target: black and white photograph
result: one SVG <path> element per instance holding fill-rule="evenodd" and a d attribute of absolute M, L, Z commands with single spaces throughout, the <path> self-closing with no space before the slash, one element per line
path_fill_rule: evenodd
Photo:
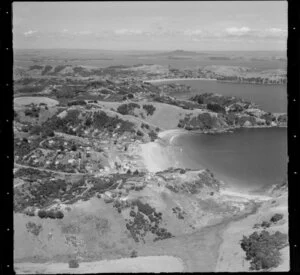
<path fill-rule="evenodd" d="M 13 66 L 13 231 L 14 236 L 13 261 L 15 274 L 60 274 L 194 272 L 274 272 L 290 270 L 289 220 L 288 204 L 287 65 L 288 3 L 284 1 L 109 1 L 90 2 L 12 2 Z"/>

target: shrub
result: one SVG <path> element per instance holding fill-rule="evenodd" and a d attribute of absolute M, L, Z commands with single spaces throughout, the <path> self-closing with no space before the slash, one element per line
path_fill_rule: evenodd
<path fill-rule="evenodd" d="M 45 69 L 41 72 L 41 75 L 45 75 L 46 74 L 50 71 L 51 71 L 52 67 L 53 66 L 47 65 L 43 68 Z"/>
<path fill-rule="evenodd" d="M 139 130 L 136 132 L 137 136 L 144 136 L 143 132 L 142 132 Z"/>
<path fill-rule="evenodd" d="M 68 102 L 68 106 L 79 105 L 86 105 L 86 102 L 83 100 L 73 100 L 75 101 Z"/>
<path fill-rule="evenodd" d="M 150 104 L 146 105 L 148 104 L 144 105 L 143 104 L 143 109 L 146 110 L 147 114 L 147 117 L 149 115 L 153 115 L 153 114 L 156 109 L 153 105 Z"/>
<path fill-rule="evenodd" d="M 283 218 L 283 214 L 280 214 L 276 213 L 275 215 L 271 217 L 270 221 L 273 223 L 275 223 Z"/>
<path fill-rule="evenodd" d="M 29 71 L 32 70 L 38 69 L 39 70 L 43 69 L 43 66 L 37 65 L 33 65 L 29 67 Z"/>
<path fill-rule="evenodd" d="M 131 103 L 127 104 L 123 104 L 121 105 L 117 108 L 117 112 L 121 113 L 119 114 L 128 115 L 133 115 L 134 109 L 136 108 L 140 108 L 140 105 L 135 103 Z"/>
<path fill-rule="evenodd" d="M 39 234 L 42 230 L 42 225 L 40 224 L 36 224 L 33 222 L 28 222 L 26 225 L 26 227 L 28 231 L 36 236 L 40 235 Z"/>
<path fill-rule="evenodd" d="M 78 268 L 79 266 L 78 260 L 74 259 L 73 259 L 71 260 L 70 260 L 68 264 L 69 264 L 69 268 Z"/>
<path fill-rule="evenodd" d="M 130 257 L 132 258 L 137 257 L 137 251 L 133 250 L 131 253 Z"/>
<path fill-rule="evenodd" d="M 64 215 L 62 211 L 57 211 L 55 214 L 55 218 L 57 219 L 61 219 L 65 216 Z"/>
<path fill-rule="evenodd" d="M 158 137 L 157 133 L 152 130 L 148 133 L 148 134 L 151 140 L 151 141 L 155 141 L 157 138 Z"/>
<path fill-rule="evenodd" d="M 43 219 L 44 217 L 45 219 L 48 215 L 47 216 L 47 211 L 43 210 L 39 210 L 38 212 L 38 216 Z"/>
<path fill-rule="evenodd" d="M 224 107 L 216 103 L 211 103 L 207 104 L 207 109 L 211 110 L 211 111 L 219 113 L 224 113 L 226 112 Z"/>
<path fill-rule="evenodd" d="M 257 270 L 274 268 L 278 266 L 281 260 L 280 255 L 280 249 L 284 248 L 287 244 L 287 235 L 282 233 L 278 231 L 271 235 L 268 231 L 263 230 L 259 235 L 257 232 L 252 233 L 249 237 L 243 236 L 241 243 L 241 247 L 246 253 L 246 260 L 249 260 L 251 265 L 249 270 Z"/>
<path fill-rule="evenodd" d="M 76 151 L 77 149 L 77 147 L 74 143 L 71 147 L 72 152 L 73 151 Z"/>

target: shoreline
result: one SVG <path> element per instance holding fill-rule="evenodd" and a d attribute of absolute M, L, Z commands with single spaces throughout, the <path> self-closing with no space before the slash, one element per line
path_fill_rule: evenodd
<path fill-rule="evenodd" d="M 169 78 L 171 79 L 166 78 L 162 78 L 162 79 L 145 80 L 142 81 L 145 83 L 153 83 L 168 82 L 176 81 L 193 80 L 198 80 L 217 81 L 217 79 L 201 78 Z"/>
<path fill-rule="evenodd" d="M 208 131 L 194 130 L 188 130 L 179 128 L 175 129 L 165 130 L 158 133 L 158 138 L 153 142 L 139 144 L 140 148 L 139 152 L 139 156 L 141 157 L 143 165 L 149 172 L 155 172 L 162 171 L 171 167 L 178 168 L 182 168 L 177 166 L 179 161 L 174 162 L 176 158 L 174 159 L 175 152 L 171 150 L 175 148 L 174 141 L 178 136 L 188 134 L 202 134 L 211 135 L 229 133 L 234 133 L 235 130 L 244 129 L 258 129 L 281 128 L 288 128 L 284 125 L 278 126 L 255 126 L 239 127 L 231 127 L 224 129 L 212 130 Z M 199 169 L 205 169 L 205 167 L 199 167 Z"/>

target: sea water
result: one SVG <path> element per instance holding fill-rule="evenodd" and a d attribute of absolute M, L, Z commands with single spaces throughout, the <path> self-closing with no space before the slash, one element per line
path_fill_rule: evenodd
<path fill-rule="evenodd" d="M 177 136 L 172 143 L 176 152 L 176 161 L 180 163 L 176 166 L 195 169 L 203 168 L 207 168 L 213 172 L 216 176 L 233 189 L 237 189 L 251 192 L 261 190 L 270 187 L 274 184 L 282 182 L 285 178 L 287 173 L 287 128 L 245 128 L 236 130 L 232 133 L 226 133 L 209 135 L 198 133 L 190 133 Z"/>
<path fill-rule="evenodd" d="M 287 112 L 287 98 L 286 85 L 265 85 L 253 84 L 231 83 L 222 82 L 207 80 L 182 80 L 178 81 L 172 81 L 168 83 L 174 82 L 189 85 L 192 91 L 188 93 L 184 92 L 180 92 L 172 93 L 169 95 L 182 99 L 187 99 L 195 95 L 203 93 L 217 93 L 226 96 L 233 96 L 248 100 L 258 104 L 260 108 L 266 111 L 271 112 Z"/>

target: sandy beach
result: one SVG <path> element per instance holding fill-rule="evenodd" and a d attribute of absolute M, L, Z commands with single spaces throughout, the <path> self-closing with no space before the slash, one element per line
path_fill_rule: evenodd
<path fill-rule="evenodd" d="M 169 168 L 170 167 L 177 167 L 178 163 L 174 157 L 175 152 L 172 144 L 174 140 L 178 135 L 186 133 L 186 131 L 179 129 L 175 129 L 173 130 L 167 130 L 159 133 L 158 135 L 159 139 L 154 142 L 150 142 L 145 144 L 141 144 L 140 156 L 141 156 L 145 166 L 148 171 L 153 172 L 161 171 Z"/>

